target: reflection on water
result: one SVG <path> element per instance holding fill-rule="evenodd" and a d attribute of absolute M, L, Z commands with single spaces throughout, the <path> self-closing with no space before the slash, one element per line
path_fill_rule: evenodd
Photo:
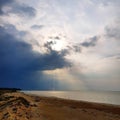
<path fill-rule="evenodd" d="M 24 91 L 25 93 L 36 94 L 34 95 L 45 96 L 49 96 L 63 98 L 77 100 L 81 100 L 93 102 L 106 103 L 115 104 L 120 105 L 120 92 L 112 92 L 104 91 L 105 92 L 98 91 L 100 92 L 96 91 Z"/>

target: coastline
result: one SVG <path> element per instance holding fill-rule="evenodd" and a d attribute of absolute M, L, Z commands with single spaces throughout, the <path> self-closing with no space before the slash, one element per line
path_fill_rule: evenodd
<path fill-rule="evenodd" d="M 55 97 L 66 99 L 81 101 L 85 101 L 99 103 L 111 104 L 116 105 L 120 105 L 120 92 L 106 91 L 22 91 L 25 93 L 30 94 L 28 93 L 39 96 Z"/>
<path fill-rule="evenodd" d="M 83 101 L 79 101 L 66 99 L 54 97 L 37 96 L 37 95 L 26 94 L 22 92 L 9 92 L 11 93 L 6 93 L 2 94 L 0 102 L 0 119 L 3 120 L 15 119 L 16 120 L 40 120 L 38 119 L 45 120 L 65 120 L 69 119 L 74 120 L 91 120 L 89 119 L 96 120 L 120 120 L 120 105 L 116 105 L 100 103 L 89 102 Z"/>

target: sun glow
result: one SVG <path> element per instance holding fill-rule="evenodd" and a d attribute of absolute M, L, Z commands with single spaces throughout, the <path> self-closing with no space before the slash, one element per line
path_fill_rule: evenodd
<path fill-rule="evenodd" d="M 65 43 L 64 42 L 59 40 L 58 42 L 58 40 L 53 42 L 55 43 L 52 45 L 52 49 L 59 51 L 63 49 L 64 49 L 65 45 Z"/>
<path fill-rule="evenodd" d="M 51 39 L 47 41 L 50 43 L 50 46 L 53 50 L 60 51 L 66 48 L 67 44 L 65 41 L 66 40 L 59 39 L 61 40 L 53 40 L 55 39 L 51 40 Z"/>

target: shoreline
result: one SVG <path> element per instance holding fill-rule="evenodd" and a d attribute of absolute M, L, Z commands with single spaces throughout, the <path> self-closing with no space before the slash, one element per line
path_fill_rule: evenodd
<path fill-rule="evenodd" d="M 66 98 L 54 96 L 47 96 L 39 95 L 30 93 L 26 93 L 22 92 L 25 94 L 29 95 L 30 96 L 35 96 L 33 97 L 37 96 L 35 97 L 49 98 L 47 99 L 52 98 L 54 98 L 64 100 L 72 101 L 81 102 L 90 103 L 97 104 L 101 104 L 102 106 L 102 104 L 110 106 L 119 106 L 120 108 L 120 104 L 114 104 L 110 103 L 98 102 L 91 101 L 81 100 L 69 98 Z"/>
<path fill-rule="evenodd" d="M 99 91 L 95 92 L 97 91 L 81 91 L 83 92 L 79 91 L 22 91 L 27 94 L 40 96 L 43 97 L 41 96 L 51 97 L 55 97 L 65 99 L 71 100 L 82 101 L 97 103 L 108 104 L 116 105 L 120 105 L 120 92 L 115 92 L 114 94 L 110 92 L 108 94 L 108 92 L 104 94 L 103 92 Z M 100 92 L 100 96 L 99 94 Z"/>
<path fill-rule="evenodd" d="M 96 120 L 120 120 L 120 105 L 116 105 L 103 103 L 99 103 L 91 102 L 81 101 L 66 99 L 55 97 L 50 97 L 42 96 L 27 94 L 23 92 L 13 92 L 11 93 L 5 93 L 1 96 L 0 97 L 1 98 L 0 103 L 0 119 L 5 120 L 13 119 L 18 120 L 40 120 L 38 119 L 45 120 L 65 120 L 69 119 L 74 120 L 80 120 L 78 119 L 85 120 L 91 120 L 89 119 Z"/>
<path fill-rule="evenodd" d="M 111 111 L 116 114 L 120 114 L 120 105 L 113 104 L 105 103 L 92 102 L 80 100 L 76 100 L 64 98 L 55 97 L 53 96 L 54 97 L 50 96 L 41 96 L 32 94 L 28 94 L 29 96 L 34 97 L 38 97 L 39 98 L 40 96 L 41 100 L 47 100 L 45 101 L 50 100 L 48 101 L 52 103 L 54 101 L 58 102 L 62 102 L 68 105 L 71 105 L 71 107 L 75 108 L 77 104 L 77 108 L 82 107 L 91 109 L 104 110 L 102 111 L 106 110 L 104 111 L 109 112 Z M 116 111 L 118 108 L 118 112 Z M 73 106 L 71 104 L 72 102 Z M 113 111 L 114 108 L 115 111 Z"/>

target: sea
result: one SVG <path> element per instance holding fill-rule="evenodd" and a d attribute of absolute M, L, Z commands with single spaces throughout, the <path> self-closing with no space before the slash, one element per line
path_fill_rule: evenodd
<path fill-rule="evenodd" d="M 86 101 L 90 102 L 103 103 L 111 104 L 120 105 L 120 91 L 23 91 L 24 93 L 29 94 L 41 96 L 51 97 L 55 97 L 67 99 L 78 100 Z"/>

